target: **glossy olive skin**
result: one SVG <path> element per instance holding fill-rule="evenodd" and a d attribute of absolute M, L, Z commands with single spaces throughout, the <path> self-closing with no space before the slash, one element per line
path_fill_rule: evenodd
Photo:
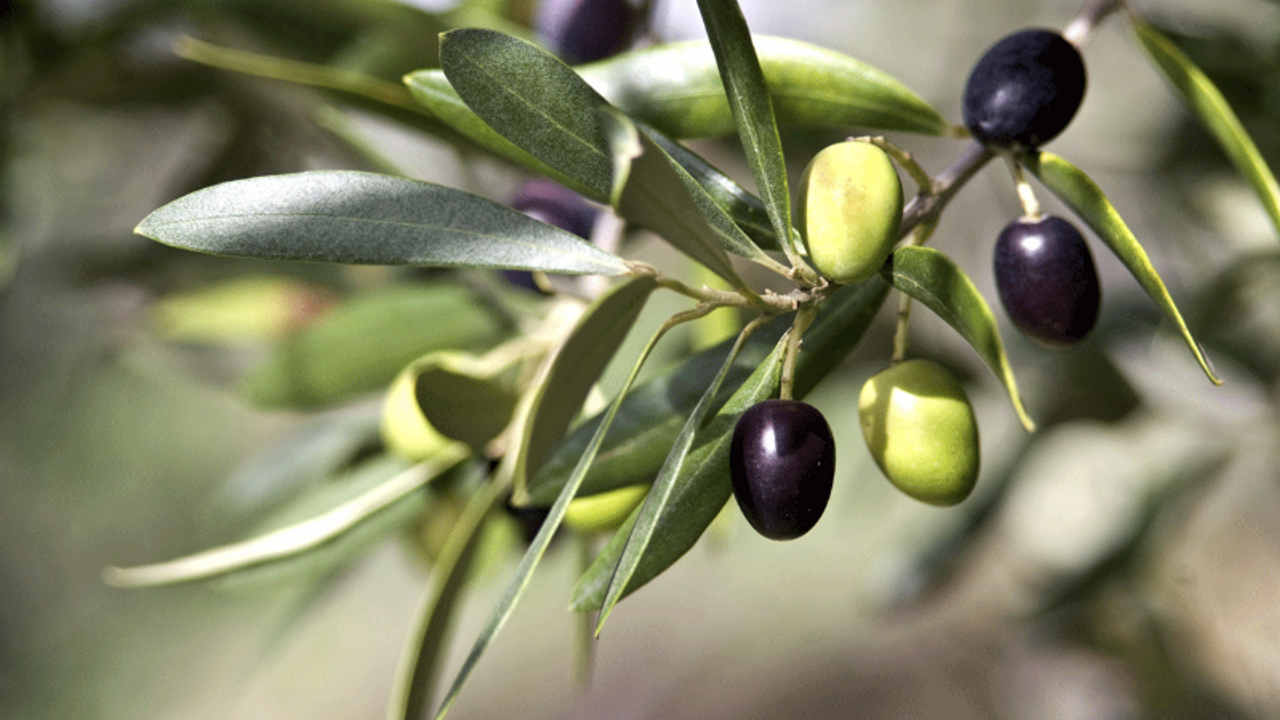
<path fill-rule="evenodd" d="M 1051 347 L 1067 347 L 1079 342 L 1093 329 L 1098 316 L 1101 297 L 1100 285 L 1092 256 L 1084 238 L 1072 224 L 1059 217 L 1047 216 L 1037 221 L 1021 219 L 1007 225 L 997 239 L 994 255 L 995 280 L 1000 299 L 1010 319 L 1026 335 L 1041 344 Z"/>
<path fill-rule="evenodd" d="M 964 123 L 976 139 L 985 144 L 1013 148 L 1035 148 L 1055 137 L 1067 127 L 1081 104 L 1086 86 L 1085 66 L 1077 48 L 1057 33 L 1049 30 L 1029 29 L 1009 35 L 992 46 L 973 67 L 963 94 L 962 111 Z"/>
<path fill-rule="evenodd" d="M 904 204 L 902 185 L 892 161 L 884 150 L 866 142 L 851 140 L 829 146 L 817 153 L 805 169 L 800 182 L 796 206 L 796 218 L 811 262 L 825 277 L 842 284 L 858 283 L 878 273 L 896 243 Z"/>
<path fill-rule="evenodd" d="M 752 527 L 767 538 L 781 540 L 798 538 L 808 532 L 819 520 L 829 499 L 833 483 L 835 464 L 835 444 L 830 428 L 822 414 L 813 406 L 799 401 L 774 399 L 761 402 L 748 409 L 740 418 L 735 428 L 730 447 L 730 472 L 735 498 Z"/>
<path fill-rule="evenodd" d="M 872 377 L 864 384 L 859 397 L 860 424 L 866 444 L 878 466 L 893 485 L 906 494 L 925 503 L 941 506 L 957 505 L 971 493 L 978 475 L 980 456 L 976 418 L 961 385 L 946 368 L 930 360 L 914 359 L 898 363 Z"/>
<path fill-rule="evenodd" d="M 605 58 L 621 51 L 630 43 L 639 19 L 639 11 L 626 0 L 541 0 L 535 22 L 537 33 L 549 47 L 568 64 L 586 63 Z"/>

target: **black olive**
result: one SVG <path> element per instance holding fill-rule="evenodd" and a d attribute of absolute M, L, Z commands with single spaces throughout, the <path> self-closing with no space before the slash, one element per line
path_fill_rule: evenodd
<path fill-rule="evenodd" d="M 835 464 L 835 446 L 830 427 L 821 413 L 811 405 L 799 401 L 774 399 L 761 402 L 748 409 L 739 419 L 733 434 L 730 453 L 730 468 L 734 494 L 743 513 L 754 528 L 765 537 L 777 540 L 794 539 L 808 532 L 821 517 L 831 493 Z"/>
<path fill-rule="evenodd" d="M 1092 256 L 1083 237 L 1070 222 L 1058 217 L 1048 216 L 1036 221 L 1021 219 L 1009 224 L 1000 234 L 995 247 L 994 262 L 996 286 L 1002 303 L 1009 317 L 1022 332 L 1038 342 L 1053 347 L 1065 347 L 1079 342 L 1090 332 L 1097 320 L 1100 304 L 1100 285 Z"/>
<path fill-rule="evenodd" d="M 1084 96 L 1086 77 L 1083 60 L 1077 48 L 1057 33 L 1049 30 L 1029 29 L 1009 35 L 990 48 L 978 61 L 971 72 L 963 96 L 962 113 L 965 124 L 976 139 L 986 144 L 1004 147 L 1034 148 L 1058 135 L 1072 120 Z"/>

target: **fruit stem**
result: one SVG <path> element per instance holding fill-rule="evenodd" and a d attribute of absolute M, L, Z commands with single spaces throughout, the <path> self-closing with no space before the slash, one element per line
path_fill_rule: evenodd
<path fill-rule="evenodd" d="M 1011 154 L 1003 154 L 1014 180 L 1018 196 L 1024 212 L 1024 220 L 1030 222 L 1038 222 L 1043 218 L 1040 204 L 1029 182 L 1028 182 L 1021 166 Z"/>
<path fill-rule="evenodd" d="M 1124 5 L 1123 0 L 1090 0 L 1081 9 L 1072 21 L 1067 25 L 1062 34 L 1066 40 L 1081 49 L 1089 42 L 1095 29 L 1107 16 L 1121 9 Z"/>
<path fill-rule="evenodd" d="M 912 304 L 912 297 L 906 293 L 899 292 L 899 304 L 893 346 L 893 351 L 890 365 L 899 363 L 905 360 L 909 344 L 909 323 Z"/>
<path fill-rule="evenodd" d="M 920 193 L 932 193 L 934 183 L 933 179 L 914 158 L 911 153 L 900 148 L 882 136 L 865 136 L 851 139 L 858 141 L 870 143 L 884 151 L 900 166 L 917 185 Z"/>
<path fill-rule="evenodd" d="M 782 365 L 779 394 L 780 399 L 789 401 L 792 397 L 797 359 L 802 346 L 802 335 L 816 317 L 817 307 L 812 305 L 799 310 L 787 335 L 787 345 Z"/>

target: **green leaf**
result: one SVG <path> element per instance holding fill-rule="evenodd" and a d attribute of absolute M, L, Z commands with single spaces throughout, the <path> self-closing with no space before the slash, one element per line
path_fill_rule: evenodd
<path fill-rule="evenodd" d="M 1153 26 L 1130 13 L 1134 35 L 1153 62 L 1171 83 L 1188 107 L 1216 140 L 1237 170 L 1251 185 L 1266 209 L 1275 228 L 1280 232 L 1280 185 L 1255 144 L 1222 94 L 1209 78 L 1176 45 Z"/>
<path fill-rule="evenodd" d="M 790 256 L 796 256 L 791 225 L 790 200 L 785 161 L 773 109 L 765 79 L 756 55 L 748 27 L 736 0 L 697 0 L 728 100 L 749 166 L 776 235 Z"/>
<path fill-rule="evenodd" d="M 735 340 L 730 339 L 689 359 L 672 372 L 660 375 L 627 395 L 593 465 L 580 490 L 579 495 L 591 495 L 625 486 L 651 482 L 671 448 L 686 419 L 724 362 Z M 551 503 L 568 478 L 601 419 L 597 416 L 582 423 L 555 451 L 529 483 L 529 504 L 539 506 Z M 737 387 L 742 384 L 772 351 L 774 346 L 789 325 L 789 317 L 780 317 L 758 330 L 739 354 L 725 382 L 716 405 L 723 404 Z"/>
<path fill-rule="evenodd" d="M 513 480 L 516 504 L 523 504 L 529 475 L 539 468 L 579 414 L 588 393 L 625 339 L 649 296 L 658 285 L 652 276 L 641 276 L 617 286 L 596 300 L 586 311 L 555 353 L 544 365 L 531 390 L 522 397 L 513 422 L 514 445 L 503 457 L 501 472 Z"/>
<path fill-rule="evenodd" d="M 1167 289 L 1143 248 L 1098 186 L 1081 170 L 1061 157 L 1045 151 L 1041 151 L 1018 159 L 1084 221 L 1103 242 L 1107 244 L 1151 298 L 1176 327 L 1208 378 L 1217 386 L 1222 383 L 1212 369 L 1199 343 L 1195 340 Z"/>
<path fill-rule="evenodd" d="M 753 39 L 779 125 L 799 127 L 854 127 L 945 135 L 951 130 L 943 116 L 893 76 L 851 57 L 811 44 L 789 39 L 757 36 Z M 653 46 L 575 69 L 609 101 L 635 119 L 678 138 L 732 135 L 736 129 L 711 47 L 705 40 Z"/>
<path fill-rule="evenodd" d="M 384 467 L 398 472 L 373 476 L 378 483 L 361 494 L 301 520 L 243 541 L 215 548 L 161 563 L 126 568 L 108 567 L 103 572 L 104 582 L 117 587 L 146 587 L 204 580 L 257 570 L 314 553 L 381 516 L 392 513 L 397 505 L 409 499 L 427 483 L 459 464 L 471 454 L 463 443 L 452 443 L 428 460 L 405 469 L 399 462 L 388 461 Z"/>
<path fill-rule="evenodd" d="M 628 119 L 615 111 L 604 111 L 603 117 L 610 146 L 615 158 L 615 189 L 613 203 L 620 214 L 654 231 L 670 243 L 736 287 L 746 287 L 729 260 L 726 249 L 766 264 L 774 262 L 745 235 L 699 185 Z"/>
<path fill-rule="evenodd" d="M 622 549 L 604 598 L 596 628 L 597 635 L 631 581 L 641 560 L 654 539 L 659 520 L 671 503 L 679 481 L 689 477 L 684 470 L 686 462 L 690 460 L 690 451 L 707 415 L 713 408 L 715 399 L 742 346 L 757 325 L 751 324 L 742 331 L 725 361 L 691 413 L 677 437 L 640 509 L 627 540 Z M 770 357 L 765 373 L 771 388 L 776 385 L 781 366 Z"/>
<path fill-rule="evenodd" d="M 410 372 L 415 374 L 414 393 L 419 408 L 428 424 L 447 437 L 463 441 L 476 448 L 482 448 L 509 424 L 518 402 L 518 395 L 513 384 L 484 369 L 475 357 L 464 353 L 440 352 L 431 354 L 412 364 Z"/>
<path fill-rule="evenodd" d="M 733 493 L 728 475 L 728 456 L 732 430 L 740 413 L 757 402 L 771 396 L 777 388 L 784 340 L 779 340 L 769 355 L 698 433 L 652 536 L 652 540 L 620 597 L 625 597 L 671 566 L 696 543 Z M 818 318 L 805 333 L 803 349 L 798 358 L 794 397 L 803 398 L 827 374 L 837 367 L 865 333 L 888 295 L 889 286 L 877 278 L 867 282 L 843 288 L 821 304 Z M 599 610 L 634 519 L 622 526 L 577 584 L 570 606 L 581 613 Z"/>
<path fill-rule="evenodd" d="M 387 286 L 353 297 L 306 328 L 283 340 L 257 369 L 244 380 L 242 391 L 256 404 L 271 407 L 318 407 L 387 386 L 404 366 L 426 353 L 449 349 L 477 349 L 497 341 L 508 332 L 505 321 L 495 315 L 481 295 L 454 281 L 440 281 L 429 284 Z"/>
<path fill-rule="evenodd" d="M 1004 385 L 1019 419 L 1028 431 L 1034 431 L 1034 423 L 1027 414 L 1017 390 L 1012 368 L 1008 361 L 995 317 L 978 289 L 963 271 L 943 253 L 931 248 L 905 246 L 896 250 L 890 258 L 886 273 L 895 287 L 921 302 L 960 333 Z"/>
<path fill-rule="evenodd" d="M 470 140 L 477 146 L 500 158 L 536 173 L 543 175 L 598 202 L 608 202 L 608 195 L 597 188 L 589 187 L 575 177 L 553 168 L 501 135 L 482 120 L 461 99 L 441 70 L 432 69 L 416 71 L 405 76 L 404 80 L 414 99 L 429 110 L 443 123 Z"/>
<path fill-rule="evenodd" d="M 611 189 L 611 157 L 597 110 L 606 102 L 563 62 L 532 44 L 498 32 L 466 28 L 441 35 L 441 62 L 447 78 L 464 102 L 489 126 L 535 157 L 589 189 L 591 197 L 608 197 Z"/>
<path fill-rule="evenodd" d="M 578 462 L 568 483 L 564 486 L 522 559 L 512 580 L 505 590 L 477 638 L 436 714 L 438 720 L 446 715 L 482 655 L 509 618 L 564 517 L 569 504 L 576 494 L 622 401 L 651 351 L 669 328 L 669 324 L 663 326 L 651 339 L 642 352 L 615 400 L 609 405 L 604 418 Z"/>
<path fill-rule="evenodd" d="M 559 273 L 616 275 L 626 272 L 625 261 L 573 235 L 490 200 L 455 189 L 414 180 L 361 172 L 329 171 L 262 177 L 224 183 L 183 196 L 148 215 L 135 232 L 174 247 L 212 254 L 282 260 L 369 264 L 525 269 Z"/>

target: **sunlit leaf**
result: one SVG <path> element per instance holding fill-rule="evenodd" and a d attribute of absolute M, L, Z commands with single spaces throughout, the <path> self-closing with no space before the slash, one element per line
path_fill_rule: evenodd
<path fill-rule="evenodd" d="M 314 552 L 374 519 L 468 457 L 471 451 L 460 442 L 446 447 L 433 458 L 397 472 L 367 491 L 328 510 L 273 531 L 242 541 L 156 564 L 122 568 L 110 566 L 103 571 L 104 582 L 117 587 L 143 587 L 190 582 L 257 570 Z"/>
<path fill-rule="evenodd" d="M 611 186 L 611 157 L 597 110 L 606 102 L 563 62 L 532 44 L 498 32 L 464 28 L 443 34 L 441 42 L 441 61 L 446 76 L 463 101 L 493 129 L 535 157 L 591 190 L 590 197 L 608 197 Z"/>
<path fill-rule="evenodd" d="M 922 303 L 955 329 L 974 349 L 1005 387 L 1019 419 L 1028 431 L 1034 430 L 1034 423 L 1027 414 L 1020 398 L 1011 366 L 1008 361 L 995 317 L 978 289 L 963 271 L 943 253 L 931 248 L 905 246 L 895 251 L 886 267 L 890 269 L 887 274 L 894 286 Z"/>
<path fill-rule="evenodd" d="M 736 0 L 697 0 L 744 152 L 775 233 L 790 254 L 792 242 L 790 199 L 785 160 L 772 105 L 748 27 Z"/>
<path fill-rule="evenodd" d="M 696 438 L 652 535 L 652 539 L 620 597 L 624 597 L 669 568 L 693 546 L 716 517 L 732 493 L 727 459 L 732 431 L 739 415 L 753 404 L 772 395 L 777 390 L 783 342 L 778 342 L 763 362 L 704 426 Z M 802 398 L 858 344 L 888 295 L 889 286 L 877 278 L 861 284 L 844 288 L 823 303 L 818 318 L 804 334 L 804 347 L 798 358 L 794 397 Z M 571 608 L 584 613 L 599 610 L 634 519 L 624 524 L 582 577 L 574 591 Z"/>
<path fill-rule="evenodd" d="M 325 171 L 253 178 L 223 183 L 184 196 L 149 214 L 135 232 L 171 246 L 210 254 L 282 260 L 367 264 L 505 268 L 563 273 L 616 275 L 627 271 L 623 260 L 571 234 L 487 199 L 455 189 L 415 180 L 361 172 Z"/>
<path fill-rule="evenodd" d="M 1250 136 L 1217 87 L 1184 52 L 1152 25 L 1130 13 L 1134 35 L 1155 65 L 1172 84 L 1188 107 L 1216 140 L 1237 170 L 1251 185 L 1267 211 L 1275 228 L 1280 232 L 1280 185 Z"/>
<path fill-rule="evenodd" d="M 1193 337 L 1176 305 L 1145 251 L 1119 214 L 1094 181 L 1081 170 L 1061 157 L 1044 151 L 1021 157 L 1021 162 L 1084 221 L 1103 242 L 1107 244 L 1166 316 L 1174 324 L 1205 373 L 1214 384 L 1221 384 L 1199 344 Z"/>
<path fill-rule="evenodd" d="M 835 51 L 791 39 L 755 36 L 753 40 L 779 125 L 799 127 L 854 127 L 875 130 L 897 130 L 939 135 L 949 132 L 949 124 L 937 111 L 898 80 L 879 69 Z M 656 45 L 575 69 L 606 98 L 630 116 L 677 138 L 732 135 L 737 131 L 711 47 L 705 40 Z"/>

